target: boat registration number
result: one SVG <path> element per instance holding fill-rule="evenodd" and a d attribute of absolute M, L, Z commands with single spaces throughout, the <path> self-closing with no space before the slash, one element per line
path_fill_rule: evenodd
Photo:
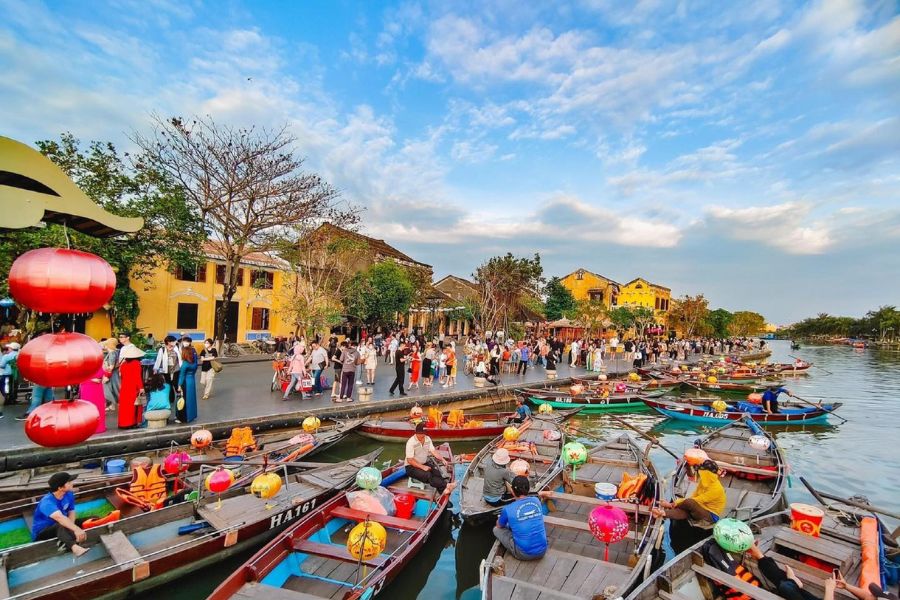
<path fill-rule="evenodd" d="M 710 411 L 708 412 L 704 412 L 702 417 L 721 419 L 728 419 L 728 418 L 727 414 Z"/>
<path fill-rule="evenodd" d="M 274 515 L 270 519 L 270 529 L 280 526 L 287 523 L 308 512 L 315 507 L 317 500 L 315 497 L 314 499 L 298 505 L 284 512 Z"/>

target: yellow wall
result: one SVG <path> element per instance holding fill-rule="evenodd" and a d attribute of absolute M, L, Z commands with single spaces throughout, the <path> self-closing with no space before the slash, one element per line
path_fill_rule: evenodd
<path fill-rule="evenodd" d="M 643 279 L 639 278 L 621 287 L 619 295 L 619 305 L 642 306 L 656 310 L 657 321 L 665 324 L 667 316 L 671 309 L 671 292 L 664 288 L 654 285 Z M 657 306 L 664 306 L 659 310 Z"/>
<path fill-rule="evenodd" d="M 588 299 L 590 290 L 599 290 L 603 292 L 603 301 L 607 308 L 612 307 L 612 301 L 616 286 L 608 280 L 588 271 L 580 268 L 579 270 L 566 276 L 560 280 L 561 284 L 571 292 L 576 300 L 580 301 Z M 621 295 L 619 295 L 618 302 L 621 303 Z"/>

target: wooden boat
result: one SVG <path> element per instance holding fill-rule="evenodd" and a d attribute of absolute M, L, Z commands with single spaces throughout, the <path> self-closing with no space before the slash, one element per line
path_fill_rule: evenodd
<path fill-rule="evenodd" d="M 825 507 L 825 515 L 819 537 L 813 537 L 791 529 L 791 516 L 787 510 L 757 518 L 750 523 L 760 549 L 765 555 L 773 558 L 780 567 L 791 566 L 807 591 L 816 597 L 824 597 L 824 582 L 830 578 L 833 569 L 839 569 L 848 582 L 855 584 L 859 581 L 863 563 L 858 520 L 864 515 L 858 510 L 844 505 Z M 763 588 L 738 583 L 736 579 L 705 560 L 701 549 L 708 540 L 702 540 L 675 557 L 650 576 L 628 596 L 625 600 L 669 600 L 673 598 L 696 600 L 712 600 L 716 595 L 715 583 L 740 590 L 755 600 L 781 600 L 780 596 L 767 590 L 772 586 L 762 575 L 755 560 L 745 554 L 742 564 L 757 576 L 763 584 Z M 835 589 L 835 598 L 839 600 L 856 600 L 847 590 Z"/>
<path fill-rule="evenodd" d="M 767 348 L 758 350 L 734 353 L 730 355 L 733 361 L 744 363 L 764 360 L 772 355 L 772 350 Z"/>
<path fill-rule="evenodd" d="M 657 399 L 644 398 L 643 402 L 652 409 L 667 417 L 701 424 L 718 426 L 739 420 L 748 412 L 745 410 L 729 410 L 721 413 L 714 410 L 711 405 L 699 405 L 669 398 Z M 826 423 L 829 413 L 839 408 L 843 404 L 838 402 L 817 407 L 795 402 L 779 402 L 779 412 L 775 414 L 759 413 L 752 413 L 753 418 L 761 425 L 785 425 L 818 424 Z"/>
<path fill-rule="evenodd" d="M 387 488 L 396 493 L 413 495 L 416 499 L 411 518 L 380 515 L 350 508 L 346 491 L 340 494 L 282 533 L 232 574 L 209 596 L 209 600 L 247 599 L 311 600 L 319 598 L 338 598 L 349 600 L 374 597 L 416 556 L 449 503 L 450 494 L 440 495 L 428 485 L 425 489 L 411 488 L 403 466 L 399 465 L 383 472 L 384 481 L 396 478 Z M 378 555 L 365 560 L 353 558 L 347 549 L 347 535 L 354 525 L 367 521 L 381 524 L 387 532 L 386 548 Z M 437 448 L 448 460 L 453 458 L 449 446 L 445 444 Z"/>
<path fill-rule="evenodd" d="M 264 500 L 245 493 L 219 500 L 211 495 L 202 496 L 195 502 L 184 502 L 115 522 L 103 527 L 87 530 L 89 551 L 77 559 L 59 552 L 55 540 L 36 543 L 3 552 L 0 557 L 1 580 L 7 582 L 11 596 L 17 600 L 51 599 L 82 600 L 89 598 L 123 598 L 154 587 L 259 544 L 329 500 L 337 491 L 351 484 L 360 468 L 369 464 L 379 455 L 380 449 L 367 455 L 291 476 L 274 497 Z"/>
<path fill-rule="evenodd" d="M 635 391 L 605 395 L 593 393 L 587 393 L 576 395 L 562 391 L 530 389 L 522 390 L 522 395 L 526 402 L 534 406 L 539 406 L 546 403 L 555 409 L 577 407 L 581 408 L 584 413 L 611 412 L 629 412 L 647 410 L 642 401 L 646 398 L 661 397 L 671 392 L 674 388 L 659 388 L 649 391 Z"/>
<path fill-rule="evenodd" d="M 275 441 L 271 438 L 260 444 L 260 450 L 243 456 L 243 460 L 225 460 L 219 450 L 194 457 L 198 460 L 192 463 L 193 471 L 189 471 L 182 480 L 189 490 L 202 488 L 202 483 L 198 471 L 201 464 L 224 464 L 235 474 L 235 481 L 231 489 L 237 490 L 250 483 L 254 477 L 262 472 L 261 461 L 267 461 L 274 467 L 280 463 L 290 463 L 290 471 L 328 465 L 317 463 L 303 463 L 302 459 L 330 447 L 341 440 L 362 421 L 358 420 L 321 428 L 311 436 L 314 441 L 310 444 L 306 435 L 302 435 L 299 442 L 292 439 Z M 123 518 L 141 514 L 142 510 L 138 507 L 127 503 L 116 493 L 117 488 L 127 488 L 132 476 L 130 471 L 115 477 L 108 476 L 104 479 L 89 479 L 88 486 L 82 486 L 81 478 L 76 479 L 76 513 L 80 518 L 86 514 L 102 517 L 117 509 Z M 31 543 L 30 530 L 34 510 L 47 491 L 47 482 L 37 495 L 8 501 L 0 505 L 0 550 Z M 278 436 L 283 437 L 286 433 L 282 432 Z"/>
<path fill-rule="evenodd" d="M 551 421 L 533 420 L 518 427 L 521 433 L 517 443 L 507 443 L 501 435 L 484 447 L 469 464 L 462 479 L 460 495 L 460 513 L 464 520 L 471 523 L 483 522 L 498 512 L 499 508 L 492 507 L 483 500 L 483 464 L 490 459 L 494 451 L 501 447 L 509 447 L 512 460 L 521 459 L 529 463 L 529 478 L 532 490 L 542 490 L 562 469 L 561 453 L 564 442 L 564 436 L 559 425 Z M 554 440 L 545 437 L 544 431 L 553 432 L 546 435 L 559 438 Z"/>
<path fill-rule="evenodd" d="M 544 518 L 548 541 L 548 551 L 540 560 L 523 562 L 509 555 L 500 543 L 496 541 L 481 569 L 482 598 L 494 600 L 523 597 L 573 600 L 577 598 L 591 600 L 601 594 L 609 598 L 621 597 L 639 581 L 648 567 L 656 538 L 661 533 L 662 519 L 651 516 L 651 510 L 661 499 L 656 471 L 648 457 L 629 436 L 623 434 L 591 449 L 587 463 L 578 467 L 574 475 L 569 467 L 554 480 L 547 505 L 548 515 Z M 606 504 L 622 508 L 629 516 L 629 534 L 624 540 L 611 546 L 605 559 L 604 547 L 591 534 L 587 523 L 589 514 L 596 506 Z M 607 501 L 595 498 L 594 485 L 599 482 L 621 483 L 624 473 L 646 475 L 649 481 L 640 497 L 641 502 Z"/>
<path fill-rule="evenodd" d="M 765 365 L 765 372 L 776 375 L 791 375 L 808 374 L 812 364 L 804 361 L 803 362 L 785 363 L 778 363 L 767 365 Z"/>
<path fill-rule="evenodd" d="M 791 342 L 791 350 L 797 350 L 801 349 L 801 345 L 799 343 L 795 342 Z"/>
<path fill-rule="evenodd" d="M 684 381 L 682 385 L 686 388 L 691 389 L 691 388 L 722 395 L 739 396 L 745 397 L 751 393 L 761 393 L 765 391 L 769 385 L 775 385 L 776 382 L 764 384 L 744 384 L 728 382 L 724 382 L 710 383 L 704 380 L 698 380 L 696 381 Z"/>
<path fill-rule="evenodd" d="M 464 441 L 496 438 L 508 425 L 508 419 L 515 416 L 516 412 L 505 412 L 503 413 L 474 413 L 467 415 L 467 419 L 480 421 L 480 425 L 476 427 L 465 426 L 461 427 L 452 427 L 447 424 L 447 415 L 445 414 L 439 427 L 426 427 L 425 432 L 434 442 L 443 441 Z M 395 442 L 408 440 L 414 433 L 415 427 L 408 419 L 384 420 L 380 419 L 366 421 L 359 429 L 360 434 L 380 441 Z M 548 419 L 560 422 L 579 412 L 582 408 L 571 408 L 567 410 L 556 411 L 548 415 L 541 415 L 535 414 L 533 418 Z"/>
<path fill-rule="evenodd" d="M 158 462 L 172 452 L 186 452 L 197 460 L 224 460 L 226 439 L 216 441 L 208 448 L 198 450 L 188 445 L 171 445 L 102 460 L 94 458 L 77 462 L 47 466 L 34 469 L 25 469 L 0 473 L 0 503 L 46 493 L 49 478 L 55 473 L 64 471 L 77 476 L 77 487 L 82 491 L 105 488 L 129 482 L 131 478 L 131 471 L 110 474 L 105 472 L 105 466 L 110 459 L 121 458 L 128 464 L 134 458 L 146 458 Z M 302 445 L 290 444 L 291 438 L 297 435 L 298 429 L 284 430 L 255 434 L 258 450 L 244 454 L 249 458 L 270 454 L 272 461 L 279 454 L 287 455 L 293 452 L 298 452 L 290 459 L 296 460 L 323 450 L 336 443 L 364 423 L 364 418 L 340 421 L 319 428 L 315 436 L 317 440 L 314 447 L 300 452 Z"/>

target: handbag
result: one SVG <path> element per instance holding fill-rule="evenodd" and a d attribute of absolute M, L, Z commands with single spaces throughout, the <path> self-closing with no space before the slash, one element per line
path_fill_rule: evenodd
<path fill-rule="evenodd" d="M 223 370 L 223 366 L 221 362 L 217 360 L 211 360 L 210 363 L 212 370 L 217 373 L 221 372 Z"/>

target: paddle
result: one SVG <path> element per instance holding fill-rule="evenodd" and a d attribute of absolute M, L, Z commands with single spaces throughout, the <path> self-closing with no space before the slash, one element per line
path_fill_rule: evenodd
<path fill-rule="evenodd" d="M 811 363 L 811 367 L 819 368 L 821 370 L 825 371 L 828 375 L 833 375 L 833 373 L 813 363 Z M 788 355 L 788 356 L 797 360 L 803 360 L 798 357 L 792 355 Z"/>
<path fill-rule="evenodd" d="M 630 429 L 638 433 L 642 437 L 646 439 L 675 458 L 677 461 L 683 458 L 669 449 L 665 446 L 656 438 L 648 434 L 633 426 L 623 419 L 609 413 L 607 416 Z"/>
<path fill-rule="evenodd" d="M 878 513 L 896 519 L 900 519 L 900 514 L 870 505 L 865 504 L 849 499 L 847 499 L 816 490 L 802 475 L 800 479 L 804 485 L 821 504 L 827 506 L 830 504 L 824 500 L 829 499 L 864 510 Z"/>
<path fill-rule="evenodd" d="M 821 406 L 821 402 L 817 403 L 810 401 L 795 395 L 791 393 L 791 397 L 801 401 L 809 405 L 819 409 L 840 419 L 844 423 L 848 422 L 848 420 L 837 414 L 832 410 L 828 410 Z"/>

